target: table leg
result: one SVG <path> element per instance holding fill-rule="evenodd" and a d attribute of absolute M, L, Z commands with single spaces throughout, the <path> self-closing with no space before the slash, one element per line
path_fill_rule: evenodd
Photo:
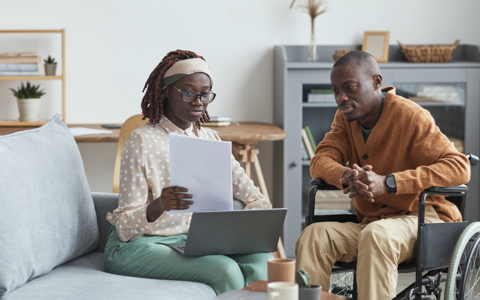
<path fill-rule="evenodd" d="M 233 142 L 233 147 L 232 151 L 236 159 L 244 163 L 244 167 L 246 175 L 252 180 L 251 167 L 250 163 L 253 163 L 259 184 L 260 191 L 270 203 L 271 203 L 266 186 L 262 170 L 258 158 L 259 150 L 254 147 L 253 143 L 243 143 Z M 287 258 L 283 246 L 283 244 L 280 237 L 277 247 L 277 251 L 271 254 L 276 258 Z"/>

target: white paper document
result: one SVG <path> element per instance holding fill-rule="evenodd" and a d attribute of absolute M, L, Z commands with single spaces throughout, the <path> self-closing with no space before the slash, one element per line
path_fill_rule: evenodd
<path fill-rule="evenodd" d="M 231 143 L 227 142 L 207 140 L 170 133 L 169 135 L 170 155 L 170 169 L 171 185 L 184 187 L 188 189 L 188 194 L 192 194 L 194 203 L 188 210 L 172 210 L 171 213 L 176 214 L 199 211 L 208 211 L 233 210 L 232 174 L 231 149 Z"/>
<path fill-rule="evenodd" d="M 74 128 L 69 128 L 69 129 L 73 136 L 87 135 L 98 134 L 107 134 L 112 133 L 112 131 L 106 130 L 101 130 L 89 128 L 81 127 L 72 127 Z"/>

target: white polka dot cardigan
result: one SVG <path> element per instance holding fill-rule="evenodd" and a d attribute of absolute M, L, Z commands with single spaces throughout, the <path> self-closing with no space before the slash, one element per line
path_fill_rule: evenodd
<path fill-rule="evenodd" d="M 154 127 L 150 122 L 135 130 L 127 139 L 121 157 L 121 164 L 118 208 L 107 214 L 107 220 L 116 227 L 117 232 L 122 241 L 132 241 L 144 234 L 154 235 L 169 236 L 187 233 L 191 218 L 191 213 L 173 215 L 167 210 L 155 222 L 148 222 L 146 216 L 147 205 L 160 196 L 163 188 L 170 186 L 170 166 L 168 133 L 171 132 L 211 140 L 220 140 L 217 134 L 209 128 L 198 129 L 193 125 L 183 131 L 164 116 L 159 124 Z M 244 170 L 232 155 L 232 175 L 233 197 L 244 202 L 246 206 L 245 209 L 263 209 L 272 207 L 252 181 L 246 175 Z"/>

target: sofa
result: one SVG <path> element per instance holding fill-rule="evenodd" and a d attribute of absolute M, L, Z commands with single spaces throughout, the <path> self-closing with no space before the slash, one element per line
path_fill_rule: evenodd
<path fill-rule="evenodd" d="M 61 120 L 61 116 L 57 115 L 49 122 L 41 127 L 0 137 L 0 300 L 50 299 L 116 299 L 213 299 L 217 296 L 211 287 L 202 283 L 129 277 L 112 274 L 105 272 L 103 254 L 111 225 L 106 219 L 106 214 L 117 208 L 118 194 L 90 192 L 86 178 L 81 157 L 76 143 L 68 128 Z M 240 203 L 235 203 L 236 209 L 241 208 Z"/>

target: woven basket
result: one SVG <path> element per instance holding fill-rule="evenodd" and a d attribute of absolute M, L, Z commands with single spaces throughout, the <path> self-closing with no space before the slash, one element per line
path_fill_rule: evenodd
<path fill-rule="evenodd" d="M 335 61 L 336 61 L 344 55 L 348 53 L 348 52 L 355 51 L 355 49 L 338 49 L 338 51 L 337 49 L 333 55 L 334 62 Z"/>
<path fill-rule="evenodd" d="M 460 42 L 458 39 L 453 45 L 429 45 L 409 46 L 405 46 L 399 41 L 397 41 L 401 48 L 404 54 L 409 62 L 416 62 L 420 63 L 425 62 L 430 62 L 434 63 L 439 62 L 449 62 L 451 59 L 454 51 Z"/>

